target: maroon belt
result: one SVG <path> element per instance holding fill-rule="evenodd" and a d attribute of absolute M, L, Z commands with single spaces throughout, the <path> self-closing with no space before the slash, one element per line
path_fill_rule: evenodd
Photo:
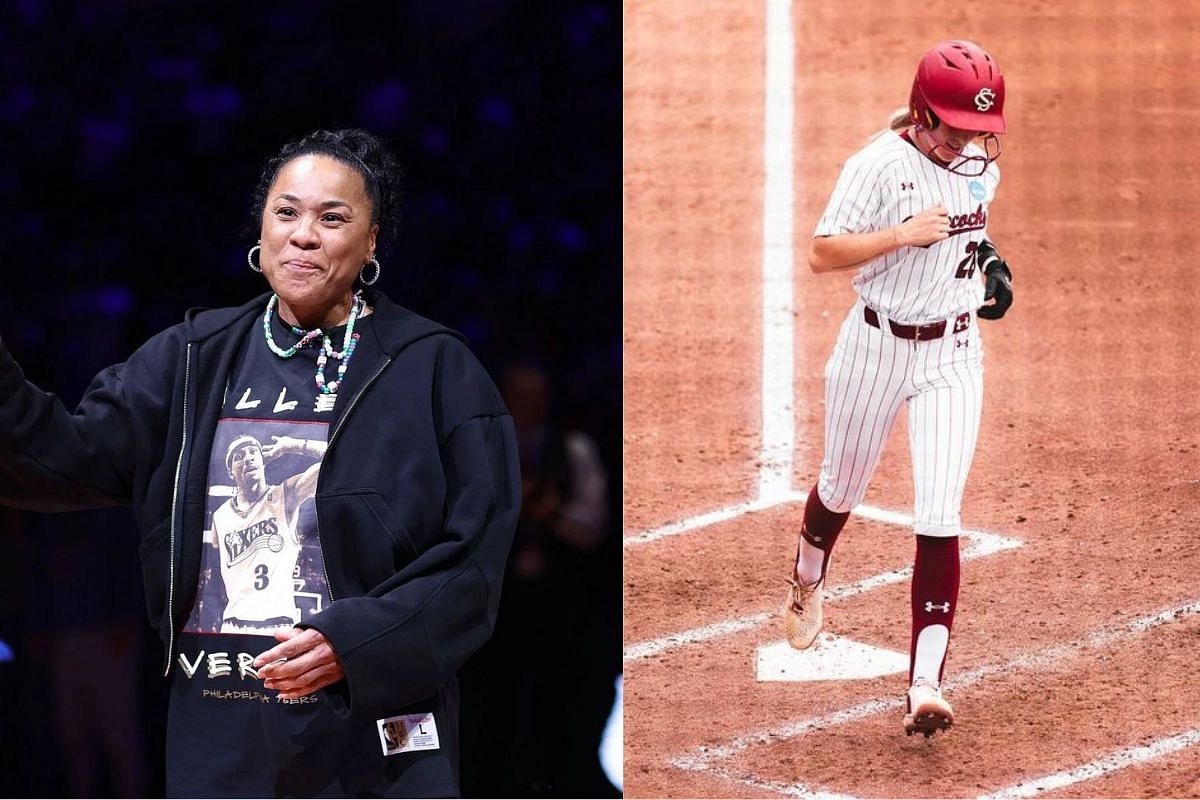
<path fill-rule="evenodd" d="M 925 325 L 905 325 L 889 319 L 888 323 L 892 334 L 898 338 L 917 341 L 930 340 L 941 338 L 946 333 L 947 321 L 943 320 Z M 967 329 L 970 323 L 970 312 L 964 312 L 954 319 L 953 332 L 957 333 Z M 878 313 L 869 306 L 864 306 L 864 319 L 867 324 L 877 328 L 881 327 Z"/>

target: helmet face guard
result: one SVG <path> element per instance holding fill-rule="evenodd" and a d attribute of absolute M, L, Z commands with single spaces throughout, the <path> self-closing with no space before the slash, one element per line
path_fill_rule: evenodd
<path fill-rule="evenodd" d="M 970 177 L 977 177 L 985 173 L 989 165 L 998 159 L 1002 152 L 1001 142 L 997 134 L 988 132 L 977 141 L 977 146 L 982 150 L 982 154 L 967 154 L 940 143 L 934 145 L 926 155 L 939 166 L 954 174 Z M 913 124 L 917 128 L 925 131 L 929 130 L 925 125 Z"/>

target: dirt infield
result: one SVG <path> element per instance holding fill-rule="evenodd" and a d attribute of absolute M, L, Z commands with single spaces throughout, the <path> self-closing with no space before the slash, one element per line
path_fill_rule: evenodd
<path fill-rule="evenodd" d="M 762 305 L 767 3 L 712 0 L 625 1 L 625 355 L 624 398 L 626 795 L 632 797 L 757 797 L 829 793 L 862 797 L 976 797 L 1026 785 L 1025 797 L 1200 797 L 1200 704 L 1195 686 L 1200 638 L 1200 357 L 1191 192 L 1200 176 L 1192 44 L 1200 23 L 1200 7 L 1130 2 L 1060 4 L 1007 0 L 934 11 L 824 2 L 794 2 L 794 382 L 794 493 L 806 493 L 820 464 L 823 365 L 853 295 L 847 273 L 813 276 L 802 255 L 842 162 L 906 99 L 916 58 L 934 41 L 953 36 L 978 40 L 996 55 L 1007 76 L 1009 128 L 989 231 L 1014 268 L 1016 303 L 1006 319 L 984 325 L 985 405 L 982 432 L 964 504 L 964 524 L 1014 545 L 967 561 L 946 675 L 959 722 L 944 738 L 905 738 L 899 725 L 904 676 L 800 683 L 756 681 L 755 649 L 782 639 L 775 615 L 803 507 L 787 497 L 746 507 L 758 498 L 766 374 Z M 912 485 L 905 433 L 895 430 L 866 500 L 877 518 L 853 516 L 832 563 L 830 588 L 852 587 L 826 607 L 828 632 L 905 653 L 909 635 L 908 584 L 897 571 L 912 564 L 912 534 L 888 515 L 911 512 Z M 663 527 L 725 508 L 721 520 Z"/>

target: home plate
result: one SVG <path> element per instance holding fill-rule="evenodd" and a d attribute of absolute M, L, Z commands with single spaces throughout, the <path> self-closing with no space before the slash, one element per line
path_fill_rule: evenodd
<path fill-rule="evenodd" d="M 812 681 L 862 679 L 877 677 L 906 671 L 909 666 L 909 654 L 876 647 L 828 633 L 822 633 L 809 649 L 802 651 L 791 648 L 785 640 L 757 648 L 757 678 L 758 682 L 781 681 Z"/>

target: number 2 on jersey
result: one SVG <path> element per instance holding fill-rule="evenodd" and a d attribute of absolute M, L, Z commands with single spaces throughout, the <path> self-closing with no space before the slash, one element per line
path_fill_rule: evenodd
<path fill-rule="evenodd" d="M 268 566 L 264 564 L 256 565 L 255 572 L 255 580 L 254 585 L 255 589 L 260 591 L 266 588 L 269 584 L 268 571 Z"/>
<path fill-rule="evenodd" d="M 976 264 L 978 246 L 977 242 L 972 241 L 967 243 L 965 248 L 967 255 L 958 265 L 955 275 L 955 279 L 968 279 L 974 276 Z"/>

